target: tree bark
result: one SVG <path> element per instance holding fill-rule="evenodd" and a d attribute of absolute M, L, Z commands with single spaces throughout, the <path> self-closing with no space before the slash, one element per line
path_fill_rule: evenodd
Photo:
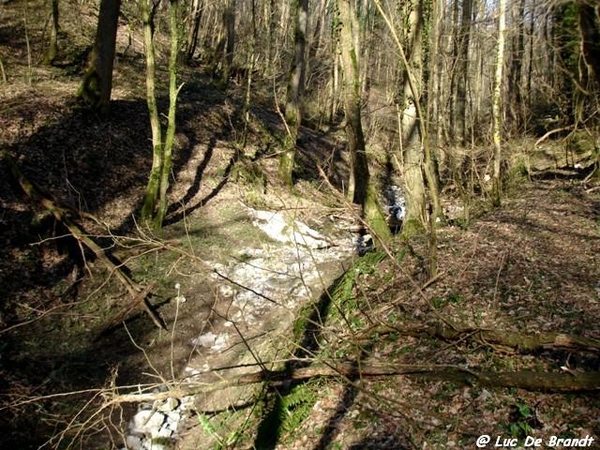
<path fill-rule="evenodd" d="M 448 381 L 471 386 L 493 388 L 521 388 L 533 391 L 558 392 L 571 392 L 600 390 L 600 373 L 550 373 L 526 371 L 516 372 L 480 372 L 455 366 L 415 365 L 403 364 L 383 364 L 378 361 L 366 360 L 358 362 L 349 361 L 345 362 L 315 363 L 309 366 L 296 369 L 279 371 L 263 370 L 242 374 L 234 378 L 220 380 L 212 383 L 200 382 L 178 383 L 177 387 L 166 392 L 141 392 L 108 395 L 105 407 L 116 404 L 146 402 L 166 399 L 172 397 L 177 398 L 222 390 L 233 387 L 263 383 L 271 383 L 275 385 L 295 380 L 305 380 L 317 377 L 338 377 L 350 382 L 358 379 L 378 377 L 403 376 L 413 377 L 419 379 Z M 290 360 L 291 364 L 298 360 Z"/>
<path fill-rule="evenodd" d="M 189 21 L 185 54 L 186 54 L 186 62 L 190 63 L 194 56 L 197 45 L 203 9 L 204 7 L 202 0 L 191 0 L 189 7 Z"/>
<path fill-rule="evenodd" d="M 598 6 L 594 7 L 592 3 L 585 0 L 578 0 L 579 24 L 581 35 L 582 52 L 586 63 L 590 68 L 594 75 L 599 86 L 600 86 L 600 29 L 599 24 L 600 20 Z"/>
<path fill-rule="evenodd" d="M 382 336 L 393 334 L 423 338 L 436 338 L 451 342 L 469 340 L 484 345 L 491 346 L 508 347 L 520 352 L 537 352 L 547 350 L 563 350 L 600 353 L 600 340 L 581 336 L 562 333 L 548 332 L 535 334 L 518 332 L 509 332 L 505 330 L 500 330 L 469 328 L 454 329 L 444 325 L 427 327 L 419 326 L 393 327 L 382 325 L 378 325 L 356 336 L 360 342 L 371 342 L 374 336 Z"/>
<path fill-rule="evenodd" d="M 140 0 L 140 9 L 144 33 L 144 41 L 146 57 L 146 96 L 152 135 L 153 161 L 141 214 L 142 219 L 148 222 L 154 217 L 159 196 L 159 191 L 161 176 L 161 168 L 163 164 L 163 154 L 162 131 L 156 99 L 155 87 L 156 81 L 156 67 L 153 31 L 154 9 L 150 9 L 149 0 Z"/>
<path fill-rule="evenodd" d="M 525 53 L 524 45 L 525 39 L 525 22 L 524 17 L 525 0 L 520 0 L 516 5 L 515 16 L 513 20 L 517 25 L 516 35 L 512 40 L 512 47 L 510 69 L 508 76 L 509 80 L 507 112 L 511 121 L 510 128 L 517 133 L 523 130 L 523 123 L 524 119 L 523 108 L 522 82 L 522 69 Z"/>
<path fill-rule="evenodd" d="M 456 131 L 457 142 L 464 148 L 467 142 L 467 88 L 469 80 L 469 56 L 471 36 L 473 0 L 462 0 L 462 9 L 459 44 L 459 51 L 457 57 L 457 73 L 458 81 L 456 85 L 457 92 L 456 97 L 457 102 L 456 109 Z"/>
<path fill-rule="evenodd" d="M 152 132 L 153 162 L 141 214 L 141 218 L 156 229 L 161 229 L 167 210 L 167 193 L 172 162 L 172 154 L 176 125 L 176 110 L 178 90 L 177 85 L 177 58 L 179 49 L 178 28 L 178 0 L 171 0 L 169 10 L 169 25 L 171 37 L 169 64 L 169 101 L 168 122 L 165 142 L 162 141 L 163 132 L 156 100 L 155 51 L 153 33 L 153 22 L 155 9 L 150 10 L 148 0 L 141 0 L 140 4 L 145 40 L 147 71 L 146 81 L 147 87 L 147 102 Z"/>
<path fill-rule="evenodd" d="M 52 65 L 56 58 L 58 54 L 58 43 L 59 21 L 59 0 L 51 0 L 51 14 L 49 42 L 49 46 L 44 59 L 44 64 L 48 65 Z"/>
<path fill-rule="evenodd" d="M 302 119 L 302 106 L 304 90 L 306 63 L 306 41 L 308 21 L 308 0 L 294 0 L 294 15 L 296 24 L 295 29 L 295 39 L 294 58 L 292 62 L 289 77 L 287 92 L 287 98 L 285 112 L 285 119 L 287 126 L 287 135 L 284 141 L 284 148 L 279 163 L 279 176 L 282 182 L 289 187 L 293 187 L 293 172 L 296 148 L 299 130 Z"/>
<path fill-rule="evenodd" d="M 227 0 L 227 4 L 223 16 L 223 22 L 226 34 L 226 42 L 222 59 L 221 87 L 226 88 L 229 82 L 230 74 L 233 67 L 233 63 L 235 48 L 236 37 L 235 33 L 236 9 L 236 0 Z"/>
<path fill-rule="evenodd" d="M 161 173 L 157 213 L 154 221 L 156 228 L 161 229 L 166 214 L 168 205 L 167 198 L 167 192 L 170 182 L 172 162 L 172 151 L 175 139 L 176 123 L 176 116 L 178 89 L 177 84 L 177 62 L 179 50 L 179 20 L 178 16 L 179 0 L 170 0 L 169 13 L 169 19 L 171 40 L 169 60 L 169 105 L 166 138 L 163 149 Z"/>
<path fill-rule="evenodd" d="M 492 99 L 492 117 L 493 133 L 494 153 L 492 185 L 492 201 L 494 206 L 498 207 L 501 203 L 502 190 L 501 169 L 501 163 L 502 153 L 501 149 L 502 129 L 502 89 L 504 58 L 505 35 L 506 29 L 506 0 L 499 0 L 498 9 L 498 34 L 497 53 L 494 78 L 494 87 Z"/>
<path fill-rule="evenodd" d="M 348 143 L 350 159 L 350 178 L 348 195 L 353 203 L 363 205 L 365 200 L 370 176 L 367 161 L 365 149 L 366 146 L 363 131 L 361 117 L 360 76 L 359 69 L 359 49 L 355 47 L 355 37 L 358 32 L 354 9 L 351 4 L 351 0 L 339 0 L 338 5 L 341 23 L 339 40 L 340 44 L 340 56 L 343 74 L 343 97 L 345 117 L 345 127 Z"/>
<path fill-rule="evenodd" d="M 374 190 L 370 185 L 370 178 L 366 148 L 361 119 L 361 89 L 360 82 L 358 34 L 356 15 L 351 0 L 337 0 L 340 20 L 340 30 L 339 35 L 343 76 L 343 90 L 345 118 L 345 128 L 348 142 L 350 161 L 350 177 L 348 194 L 353 203 L 361 205 L 363 209 L 363 215 L 378 237 L 384 241 L 390 240 L 391 234 L 388 226 L 383 226 L 385 219 L 379 207 Z"/>
<path fill-rule="evenodd" d="M 85 75 L 81 85 L 77 93 L 78 97 L 82 98 L 88 103 L 95 108 L 99 108 L 104 115 L 108 113 L 112 87 L 112 77 L 113 67 L 116 45 L 116 39 L 120 6 L 120 0 L 101 0 L 96 37 L 91 58 L 90 65 Z"/>

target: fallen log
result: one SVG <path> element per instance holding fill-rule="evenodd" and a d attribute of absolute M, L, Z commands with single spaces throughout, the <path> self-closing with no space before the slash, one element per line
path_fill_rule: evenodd
<path fill-rule="evenodd" d="M 434 328 L 432 335 L 447 340 L 456 340 L 470 334 L 472 338 L 483 344 L 488 344 L 499 345 L 513 348 L 519 351 L 529 352 L 541 350 L 558 349 L 576 351 L 574 350 L 596 352 L 600 351 L 600 340 L 562 333 L 548 332 L 534 334 L 493 330 L 470 329 L 458 330 L 451 329 L 444 326 Z"/>
<path fill-rule="evenodd" d="M 537 333 L 536 334 L 472 328 L 454 329 L 444 325 L 429 327 L 394 327 L 386 325 L 378 325 L 363 332 L 357 337 L 361 342 L 371 340 L 376 336 L 382 336 L 393 334 L 408 336 L 437 338 L 447 341 L 473 340 L 484 345 L 508 347 L 521 352 L 531 352 L 543 350 L 564 350 L 577 351 L 600 352 L 600 340 L 562 333 L 551 332 Z"/>
<path fill-rule="evenodd" d="M 56 220 L 64 225 L 75 239 L 81 244 L 85 245 L 105 267 L 109 272 L 109 276 L 115 275 L 133 299 L 132 303 L 114 317 L 125 320 L 130 312 L 134 310 L 136 305 L 141 305 L 158 328 L 166 329 L 164 322 L 152 308 L 148 300 L 150 289 L 141 289 L 121 268 L 122 264 L 113 262 L 106 254 L 104 250 L 94 241 L 73 221 L 72 217 L 81 215 L 79 211 L 61 204 L 36 186 L 31 181 L 27 179 L 11 156 L 3 149 L 0 153 L 0 158 L 6 162 L 13 176 L 23 191 L 28 197 L 37 202 L 53 215 Z"/>
<path fill-rule="evenodd" d="M 277 371 L 262 370 L 215 381 L 199 381 L 177 382 L 168 390 L 161 392 L 120 393 L 113 391 L 105 393 L 106 404 L 118 404 L 164 400 L 170 397 L 183 397 L 209 393 L 235 387 L 257 384 L 262 382 L 278 385 L 286 382 L 307 380 L 314 377 L 341 378 L 349 382 L 371 378 L 399 376 L 413 377 L 425 381 L 446 381 L 471 386 L 491 388 L 519 388 L 532 391 L 555 392 L 579 392 L 600 390 L 600 373 L 570 372 L 555 373 L 527 371 L 507 372 L 480 372 L 456 366 L 413 365 L 407 364 L 387 364 L 369 360 L 359 362 L 315 363 L 307 367 Z"/>

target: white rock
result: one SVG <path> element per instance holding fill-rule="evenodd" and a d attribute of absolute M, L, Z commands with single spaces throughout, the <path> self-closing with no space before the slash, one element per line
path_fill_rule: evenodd
<path fill-rule="evenodd" d="M 181 419 L 181 414 L 177 411 L 171 411 L 167 417 L 167 422 L 170 423 L 176 423 L 180 421 Z"/>
<path fill-rule="evenodd" d="M 212 350 L 217 351 L 221 350 L 227 347 L 228 345 L 228 334 L 224 333 L 220 333 L 222 334 L 218 335 L 214 342 L 214 344 L 211 348 Z"/>
<path fill-rule="evenodd" d="M 250 209 L 250 214 L 254 219 L 253 224 L 260 229 L 272 239 L 278 242 L 295 244 L 307 247 L 313 249 L 328 248 L 330 244 L 323 235 L 297 220 L 287 220 L 281 213 L 275 212 Z"/>
<path fill-rule="evenodd" d="M 132 433 L 152 433 L 152 431 L 159 429 L 165 421 L 166 416 L 161 412 L 158 411 L 154 412 L 150 410 L 142 410 L 137 413 L 132 420 L 130 427 Z"/>
<path fill-rule="evenodd" d="M 187 367 L 183 370 L 193 376 L 196 375 L 197 375 L 201 373 L 200 371 L 191 367 Z"/>
<path fill-rule="evenodd" d="M 135 435 L 128 435 L 126 438 L 126 446 L 127 450 L 142 450 L 143 446 L 142 444 L 142 440 L 139 436 Z"/>
<path fill-rule="evenodd" d="M 219 292 L 221 296 L 226 297 L 230 297 L 234 295 L 235 291 L 235 289 L 230 285 L 224 284 L 219 286 Z"/>
<path fill-rule="evenodd" d="M 169 413 L 175 410 L 179 407 L 180 403 L 178 399 L 173 397 L 169 397 L 158 409 L 162 412 Z"/>
<path fill-rule="evenodd" d="M 181 415 L 178 411 L 173 411 L 168 414 L 167 419 L 167 425 L 168 425 L 170 429 L 175 430 L 177 429 L 176 425 L 181 421 Z M 172 424 L 175 424 L 175 428 L 173 428 Z"/>
<path fill-rule="evenodd" d="M 192 340 L 192 343 L 197 346 L 207 347 L 211 347 L 214 344 L 216 339 L 217 339 L 217 335 L 211 332 L 210 332 L 203 334 Z"/>
<path fill-rule="evenodd" d="M 166 427 L 163 427 L 155 433 L 151 434 L 153 438 L 170 438 L 173 434 L 173 430 L 170 429 Z"/>

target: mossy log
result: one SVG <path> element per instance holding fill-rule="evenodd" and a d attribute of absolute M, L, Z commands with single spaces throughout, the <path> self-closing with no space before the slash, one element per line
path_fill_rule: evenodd
<path fill-rule="evenodd" d="M 102 248 L 87 235 L 82 228 L 73 221 L 72 216 L 81 216 L 80 212 L 66 206 L 62 206 L 49 195 L 44 193 L 29 180 L 25 176 L 12 158 L 6 151 L 1 151 L 0 159 L 4 160 L 9 167 L 14 178 L 28 197 L 37 202 L 52 214 L 57 221 L 63 224 L 77 241 L 86 246 L 105 267 L 111 275 L 114 274 L 132 297 L 133 301 L 123 309 L 127 314 L 120 313 L 115 316 L 126 320 L 135 306 L 142 305 L 145 310 L 155 324 L 159 327 L 165 329 L 166 327 L 163 322 L 148 302 L 149 289 L 141 289 L 121 268 L 123 264 L 113 262 L 107 255 Z"/>
<path fill-rule="evenodd" d="M 358 338 L 362 340 L 372 340 L 375 335 L 381 336 L 393 333 L 406 336 L 439 338 L 448 341 L 456 341 L 468 339 L 473 340 L 485 345 L 513 348 L 518 351 L 525 352 L 531 352 L 551 349 L 577 351 L 600 352 L 600 340 L 561 333 L 550 332 L 534 334 L 514 332 L 509 332 L 498 330 L 472 329 L 468 328 L 462 329 L 455 329 L 445 326 L 428 327 L 400 328 L 385 326 L 377 326 L 366 331 Z"/>

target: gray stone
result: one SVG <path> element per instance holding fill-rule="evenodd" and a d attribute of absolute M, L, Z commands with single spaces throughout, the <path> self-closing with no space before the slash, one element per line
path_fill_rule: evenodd
<path fill-rule="evenodd" d="M 176 398 L 172 397 L 170 397 L 157 409 L 162 412 L 169 413 L 172 411 L 176 410 L 180 405 L 180 401 Z"/>
<path fill-rule="evenodd" d="M 130 426 L 132 433 L 151 433 L 155 430 L 159 429 L 165 421 L 166 416 L 161 412 L 158 411 L 154 412 L 150 410 L 142 410 L 137 413 L 134 417 Z"/>
<path fill-rule="evenodd" d="M 136 435 L 128 435 L 126 438 L 126 446 L 127 450 L 142 450 L 143 446 L 142 442 L 142 438 Z"/>

